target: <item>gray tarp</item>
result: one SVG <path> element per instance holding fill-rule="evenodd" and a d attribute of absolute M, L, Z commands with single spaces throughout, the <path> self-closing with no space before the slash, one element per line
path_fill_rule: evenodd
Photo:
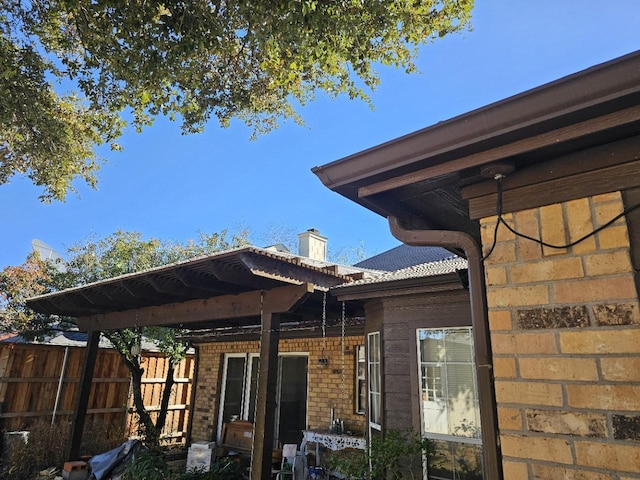
<path fill-rule="evenodd" d="M 97 455 L 91 458 L 88 463 L 91 470 L 91 479 L 100 480 L 119 480 L 126 467 L 134 460 L 135 454 L 145 448 L 139 440 L 129 440 L 118 447 L 102 454 Z"/>

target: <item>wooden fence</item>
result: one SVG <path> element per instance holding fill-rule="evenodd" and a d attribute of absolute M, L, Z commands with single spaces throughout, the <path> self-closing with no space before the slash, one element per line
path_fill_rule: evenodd
<path fill-rule="evenodd" d="M 60 421 L 70 420 L 75 404 L 84 356 L 84 348 L 34 344 L 0 343 L 0 427 L 6 431 L 25 430 L 36 418 L 51 421 L 53 417 Z M 101 348 L 98 353 L 88 406 L 87 425 L 97 422 L 122 425 L 132 435 L 136 435 L 137 423 L 130 392 L 129 372 L 116 351 Z M 176 383 L 173 387 L 166 424 L 163 434 L 168 443 L 183 443 L 186 439 L 194 364 L 194 356 L 189 356 L 176 367 L 174 376 Z M 143 379 L 143 396 L 145 405 L 152 415 L 159 410 L 161 394 L 164 386 L 166 370 L 168 362 L 161 354 L 144 352 L 141 361 L 145 371 Z"/>

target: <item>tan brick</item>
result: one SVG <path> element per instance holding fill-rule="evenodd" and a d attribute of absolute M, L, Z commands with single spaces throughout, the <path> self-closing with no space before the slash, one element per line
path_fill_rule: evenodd
<path fill-rule="evenodd" d="M 488 313 L 489 324 L 491 331 L 504 330 L 512 330 L 511 316 L 511 312 L 507 310 L 493 310 Z"/>
<path fill-rule="evenodd" d="M 617 225 L 615 226 L 611 226 L 601 231 L 597 234 L 597 238 L 600 248 L 604 250 L 609 249 L 624 248 L 628 248 L 629 242 L 628 231 L 626 225 Z"/>
<path fill-rule="evenodd" d="M 512 241 L 515 239 L 515 235 L 501 223 L 498 228 L 496 233 L 496 222 L 494 222 L 483 224 L 481 228 L 481 238 L 484 246 L 490 246 L 493 242 L 495 236 L 497 242 L 499 243 L 507 241 Z M 508 219 L 503 216 L 503 220 L 512 228 L 514 228 L 513 219 Z"/>
<path fill-rule="evenodd" d="M 498 243 L 489 257 L 484 261 L 488 265 L 502 265 L 515 262 L 516 261 L 515 242 L 505 242 L 503 243 Z M 491 243 L 483 248 L 484 255 L 488 254 Z"/>
<path fill-rule="evenodd" d="M 569 358 L 556 356 L 554 357 L 539 357 L 519 358 L 518 363 L 521 378 L 534 379 L 562 380 L 585 381 L 594 381 L 598 379 L 597 365 L 595 359 L 591 358 Z"/>
<path fill-rule="evenodd" d="M 497 234 L 497 241 L 500 242 L 514 241 L 516 237 L 514 233 L 510 230 L 502 223 L 501 223 L 498 229 Z M 508 218 L 503 215 L 503 221 L 508 224 L 511 229 L 515 229 L 514 221 L 513 218 Z"/>
<path fill-rule="evenodd" d="M 525 459 L 541 460 L 564 464 L 569 464 L 573 463 L 573 459 L 569 442 L 563 439 L 527 436 L 501 435 L 502 452 L 504 456 Z"/>
<path fill-rule="evenodd" d="M 482 246 L 488 249 L 493 244 L 494 233 L 496 226 L 497 216 L 486 218 L 481 220 L 480 230 Z"/>
<path fill-rule="evenodd" d="M 633 382 L 640 382 L 640 357 L 604 357 L 600 359 L 603 380 L 608 381 Z"/>
<path fill-rule="evenodd" d="M 540 238 L 540 230 L 538 218 L 538 209 L 531 209 L 515 213 L 516 230 L 523 234 L 533 238 Z M 523 261 L 542 258 L 542 246 L 538 243 L 522 237 L 518 237 L 516 242 L 518 258 Z"/>
<path fill-rule="evenodd" d="M 563 402 L 562 386 L 559 384 L 554 384 L 543 382 L 518 382 L 497 380 L 495 383 L 496 395 L 496 399 L 498 403 L 529 405 L 562 406 Z"/>
<path fill-rule="evenodd" d="M 601 414 L 577 412 L 552 410 L 534 409 L 526 409 L 526 422 L 528 430 L 536 432 L 570 435 L 588 437 L 598 437 L 602 438 L 606 437 L 607 432 L 606 419 L 606 414 Z"/>
<path fill-rule="evenodd" d="M 486 282 L 488 286 L 499 285 L 503 285 L 507 283 L 507 275 L 505 267 L 487 267 L 485 271 L 485 276 Z"/>
<path fill-rule="evenodd" d="M 620 192 L 609 192 L 611 193 L 606 193 L 593 196 L 592 199 L 595 203 L 602 203 L 616 201 L 621 201 L 621 196 Z"/>
<path fill-rule="evenodd" d="M 628 251 L 625 250 L 621 251 L 617 251 L 601 253 L 590 255 L 586 255 L 584 258 L 586 276 L 598 276 L 611 275 L 625 273 L 629 273 L 633 271 Z"/>
<path fill-rule="evenodd" d="M 503 474 L 505 479 L 514 480 L 528 480 L 528 470 L 527 463 L 510 461 L 505 460 L 503 463 Z"/>
<path fill-rule="evenodd" d="M 578 257 L 560 258 L 527 263 L 511 267 L 510 272 L 512 283 L 527 283 L 547 281 L 569 279 L 580 278 L 584 276 L 581 259 Z"/>
<path fill-rule="evenodd" d="M 592 442 L 576 442 L 575 445 L 577 464 L 583 465 L 592 467 L 625 472 L 638 473 L 640 464 L 640 445 L 609 444 Z"/>
<path fill-rule="evenodd" d="M 576 385 L 566 385 L 568 406 L 579 408 L 606 410 L 628 410 L 633 411 L 638 410 L 640 403 L 640 385 L 606 385 L 576 384 Z"/>
<path fill-rule="evenodd" d="M 637 298 L 636 290 L 634 280 L 631 275 L 623 275 L 614 277 L 590 279 L 575 281 L 567 281 L 555 283 L 553 286 L 555 303 L 571 303 L 619 300 L 626 299 Z"/>
<path fill-rule="evenodd" d="M 566 467 L 535 464 L 532 466 L 534 478 L 536 480 L 614 480 L 614 477 L 608 474 Z"/>
<path fill-rule="evenodd" d="M 561 353 L 573 354 L 609 354 L 640 353 L 640 329 L 633 329 L 628 328 L 622 329 L 575 331 L 559 332 Z"/>
<path fill-rule="evenodd" d="M 494 374 L 496 378 L 516 378 L 516 363 L 514 358 L 510 357 L 494 357 L 493 364 Z"/>
<path fill-rule="evenodd" d="M 589 199 L 579 199 L 566 202 L 565 206 L 568 220 L 569 239 L 570 243 L 583 237 L 594 230 L 591 215 L 591 211 Z M 581 254 L 594 251 L 596 250 L 596 244 L 594 235 L 589 237 L 572 247 L 571 252 L 575 254 Z"/>
<path fill-rule="evenodd" d="M 498 407 L 498 422 L 500 430 L 522 430 L 523 428 L 522 415 L 520 410 L 518 409 L 506 407 Z"/>
<path fill-rule="evenodd" d="M 595 212 L 595 216 L 597 223 L 597 227 L 604 225 L 623 212 L 624 207 L 623 206 L 622 201 L 614 201 L 616 202 L 611 202 L 596 204 L 594 208 Z M 616 221 L 622 223 L 623 223 L 625 218 L 621 218 Z"/>
<path fill-rule="evenodd" d="M 566 245 L 567 240 L 562 204 L 554 204 L 546 206 L 540 208 L 540 219 L 542 239 L 546 243 L 554 245 Z M 548 256 L 557 255 L 566 253 L 566 249 L 556 249 L 543 246 L 543 255 Z"/>
<path fill-rule="evenodd" d="M 537 332 L 535 333 L 503 333 L 492 333 L 491 338 L 493 352 L 496 354 L 549 354 L 558 353 L 554 332 L 545 332 L 541 333 Z"/>
<path fill-rule="evenodd" d="M 492 350 L 494 354 L 512 354 L 517 352 L 516 338 L 515 334 L 503 334 L 491 333 L 491 340 Z"/>
<path fill-rule="evenodd" d="M 487 299 L 489 308 L 505 308 L 517 306 L 545 305 L 549 303 L 549 289 L 547 285 L 531 285 L 515 287 L 494 287 L 487 290 Z"/>

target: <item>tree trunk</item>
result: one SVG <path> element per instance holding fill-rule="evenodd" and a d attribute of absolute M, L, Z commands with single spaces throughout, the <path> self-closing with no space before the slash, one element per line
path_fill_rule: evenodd
<path fill-rule="evenodd" d="M 133 361 L 125 357 L 125 362 L 131 373 L 132 389 L 134 404 L 141 428 L 143 434 L 145 438 L 145 442 L 151 447 L 159 445 L 159 435 L 151 418 L 145 407 L 142 395 L 142 376 L 145 370 L 140 367 L 137 359 Z"/>
<path fill-rule="evenodd" d="M 159 411 L 155 426 L 159 436 L 160 435 L 165 425 L 168 412 L 169 403 L 173 385 L 175 384 L 174 376 L 175 366 L 173 361 L 169 358 L 167 358 L 168 364 L 164 388 Z"/>

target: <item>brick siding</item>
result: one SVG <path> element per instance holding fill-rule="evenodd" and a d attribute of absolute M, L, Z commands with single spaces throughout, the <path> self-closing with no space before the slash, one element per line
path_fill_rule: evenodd
<path fill-rule="evenodd" d="M 623 217 L 613 225 L 571 248 L 553 249 L 514 235 L 501 224 L 494 253 L 485 261 L 487 290 L 501 444 L 505 479 L 572 479 L 615 480 L 640 478 L 640 316 L 626 223 Z M 623 205 L 619 192 L 504 215 L 505 220 L 518 231 L 553 244 L 566 244 L 597 228 L 622 211 Z M 491 244 L 496 221 L 494 217 L 481 220 L 483 247 L 487 252 Z"/>
<path fill-rule="evenodd" d="M 362 336 L 346 336 L 345 341 L 344 372 L 344 385 L 342 370 L 342 339 L 333 337 L 326 339 L 325 357 L 329 358 L 329 365 L 320 369 L 318 360 L 322 357 L 322 338 L 283 339 L 279 343 L 279 353 L 291 352 L 304 353 L 309 355 L 308 377 L 307 420 L 309 429 L 329 429 L 331 411 L 333 407 L 335 417 L 343 419 L 348 429 L 363 435 L 365 424 L 365 416 L 355 413 L 354 392 L 356 360 L 356 346 L 365 344 Z M 259 353 L 259 341 L 240 342 L 209 343 L 200 345 L 200 355 L 193 415 L 192 441 L 212 441 L 216 436 L 219 406 L 220 383 L 222 378 L 224 353 Z"/>

